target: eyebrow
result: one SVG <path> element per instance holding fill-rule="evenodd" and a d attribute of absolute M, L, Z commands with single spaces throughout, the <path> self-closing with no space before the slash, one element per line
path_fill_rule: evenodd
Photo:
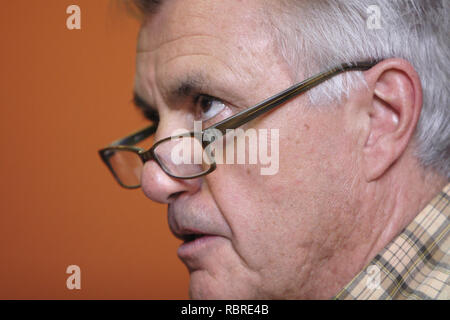
<path fill-rule="evenodd" d="M 209 82 L 203 74 L 198 72 L 185 75 L 183 78 L 174 80 L 168 86 L 166 91 L 169 97 L 169 101 L 174 103 L 178 100 L 183 98 L 192 97 L 197 94 L 205 93 L 205 92 L 209 87 Z M 153 122 L 159 122 L 159 114 L 156 108 L 150 104 L 135 91 L 133 94 L 133 103 L 144 115 L 148 119 Z"/>
<path fill-rule="evenodd" d="M 205 75 L 197 72 L 198 73 L 191 73 L 184 76 L 183 78 L 175 80 L 174 82 L 170 84 L 167 91 L 170 97 L 181 98 L 192 96 L 195 93 L 200 93 L 204 91 L 208 88 L 209 81 L 207 81 Z"/>
<path fill-rule="evenodd" d="M 140 110 L 147 119 L 155 123 L 159 123 L 159 115 L 158 111 L 141 97 L 137 92 L 133 92 L 133 97 L 132 101 L 135 106 Z"/>

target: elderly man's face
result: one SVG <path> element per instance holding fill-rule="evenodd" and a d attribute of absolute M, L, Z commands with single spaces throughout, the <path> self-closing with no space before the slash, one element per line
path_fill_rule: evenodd
<path fill-rule="evenodd" d="M 193 298 L 296 298 L 314 296 L 326 284 L 320 283 L 324 276 L 335 273 L 340 249 L 357 222 L 352 211 L 357 207 L 347 186 L 357 185 L 359 155 L 351 151 L 357 142 L 357 129 L 353 124 L 352 108 L 314 108 L 308 105 L 307 96 L 303 95 L 248 124 L 245 128 L 279 129 L 279 172 L 273 175 L 261 175 L 260 165 L 221 164 L 212 174 L 194 180 L 176 180 L 169 177 L 153 162 L 146 162 L 142 179 L 142 187 L 146 195 L 153 200 L 168 204 L 168 219 L 171 230 L 177 235 L 196 233 L 210 235 L 183 244 L 178 251 L 178 255 L 188 268 L 191 276 L 190 293 Z M 139 38 L 137 58 L 136 92 L 159 112 L 161 120 L 154 141 L 170 136 L 177 127 L 192 129 L 196 113 L 195 96 L 202 93 L 225 102 L 225 108 L 206 124 L 212 124 L 256 103 L 290 86 L 293 82 L 289 68 L 279 54 L 265 16 L 258 1 L 184 1 L 169 1 L 143 25 Z"/>

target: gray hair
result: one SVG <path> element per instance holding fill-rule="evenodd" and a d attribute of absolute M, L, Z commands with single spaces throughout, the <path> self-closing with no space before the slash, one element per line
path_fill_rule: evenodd
<path fill-rule="evenodd" d="M 413 65 L 420 77 L 423 88 L 423 107 L 414 138 L 416 156 L 425 168 L 431 168 L 450 179 L 450 125 L 449 88 L 448 84 L 450 64 L 450 42 L 449 13 L 450 0 L 315 0 L 311 1 L 293 0 L 276 0 L 278 10 L 272 10 L 269 15 L 272 26 L 278 30 L 277 38 L 282 55 L 291 67 L 293 78 L 297 80 L 341 63 L 371 60 L 380 60 L 393 57 L 403 58 Z M 313 105 L 334 100 L 341 101 L 342 97 L 348 96 L 349 90 L 364 82 L 361 72 L 352 72 L 334 78 L 309 92 L 309 98 Z M 368 21 L 374 8 L 379 11 L 379 25 L 372 28 Z"/>

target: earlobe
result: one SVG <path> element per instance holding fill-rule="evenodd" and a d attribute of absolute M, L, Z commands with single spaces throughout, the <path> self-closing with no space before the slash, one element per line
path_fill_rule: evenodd
<path fill-rule="evenodd" d="M 371 96 L 368 114 L 370 121 L 369 133 L 364 148 L 364 169 L 367 181 L 371 181 L 380 178 L 403 154 L 411 140 L 419 118 L 422 104 L 420 80 L 413 67 L 403 59 L 388 59 L 378 64 L 368 71 L 366 79 L 368 82 Z"/>

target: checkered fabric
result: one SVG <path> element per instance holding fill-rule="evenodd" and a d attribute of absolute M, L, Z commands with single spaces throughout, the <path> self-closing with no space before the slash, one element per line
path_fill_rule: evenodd
<path fill-rule="evenodd" d="M 334 299 L 450 299 L 450 222 L 450 184 L 447 185 L 388 246 L 383 249 L 355 278 L 336 295 Z"/>

